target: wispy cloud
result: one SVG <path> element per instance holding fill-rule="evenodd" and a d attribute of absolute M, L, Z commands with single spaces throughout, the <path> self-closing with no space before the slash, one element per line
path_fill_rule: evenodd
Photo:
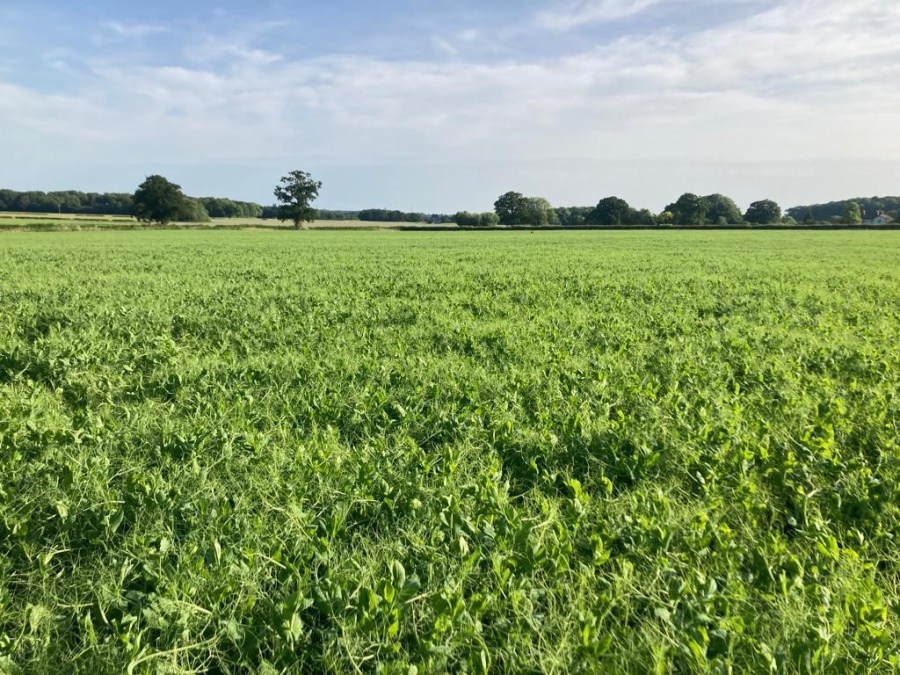
<path fill-rule="evenodd" d="M 132 22 L 112 21 L 107 21 L 102 26 L 106 33 L 119 38 L 130 39 L 135 39 L 142 38 L 161 33 L 165 33 L 169 31 L 168 27 L 158 24 Z"/>
<path fill-rule="evenodd" d="M 662 0 L 561 0 L 549 8 L 538 12 L 534 18 L 538 26 L 555 30 L 566 30 L 590 23 L 598 23 L 614 21 L 638 14 L 660 3 Z"/>
<path fill-rule="evenodd" d="M 473 44 L 483 38 L 481 31 L 469 28 L 449 35 L 440 34 L 432 37 L 432 42 L 439 51 L 452 56 L 457 56 L 470 50 Z"/>

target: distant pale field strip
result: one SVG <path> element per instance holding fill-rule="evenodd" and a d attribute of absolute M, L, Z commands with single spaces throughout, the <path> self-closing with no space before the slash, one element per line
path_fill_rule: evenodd
<path fill-rule="evenodd" d="M 15 226 L 19 226 L 24 229 L 49 227 L 60 225 L 60 229 L 73 227 L 74 225 L 86 227 L 122 227 L 126 226 L 141 227 L 140 223 L 132 217 L 117 215 L 67 214 L 52 214 L 0 212 L 0 228 L 8 230 Z M 251 218 L 215 218 L 205 223 L 179 222 L 170 225 L 194 228 L 208 227 L 213 228 L 266 228 L 281 227 L 292 228 L 292 222 L 283 223 L 275 219 Z M 345 221 L 329 220 L 318 220 L 305 226 L 309 229 L 344 229 L 363 228 L 367 229 L 426 226 L 426 223 L 392 222 L 377 222 L 354 220 Z M 455 228 L 455 224 L 446 224 L 447 228 Z"/>
<path fill-rule="evenodd" d="M 6 212 L 0 211 L 0 221 L 4 222 L 9 221 L 20 221 L 25 222 L 38 220 L 67 221 L 77 220 L 98 221 L 108 222 L 113 221 L 122 221 L 129 222 L 134 221 L 132 217 L 121 215 L 74 214 L 69 214 L 26 212 Z"/>
<path fill-rule="evenodd" d="M 305 226 L 309 229 L 343 229 L 364 228 L 368 229 L 377 228 L 417 227 L 436 227 L 426 223 L 394 222 L 383 222 L 352 220 L 318 220 Z M 282 227 L 293 228 L 291 221 L 283 223 L 275 219 L 249 218 L 215 218 L 211 220 L 211 225 L 223 226 L 270 227 Z M 456 228 L 455 224 L 445 224 L 449 228 Z"/>

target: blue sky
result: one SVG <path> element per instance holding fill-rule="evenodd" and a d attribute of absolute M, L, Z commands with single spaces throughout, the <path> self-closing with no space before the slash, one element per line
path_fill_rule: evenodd
<path fill-rule="evenodd" d="M 510 189 L 547 198 L 556 205 L 589 205 L 612 193 L 657 212 L 684 191 L 729 193 L 741 204 L 771 196 L 786 205 L 900 191 L 900 4 L 895 0 L 517 0 L 487 3 L 470 0 L 333 1 L 328 2 L 172 0 L 136 3 L 108 0 L 6 0 L 0 14 L 0 188 L 130 191 L 149 173 L 163 173 L 193 195 L 229 196 L 268 203 L 279 176 L 292 169 L 308 170 L 326 182 L 319 205 L 328 208 L 386 207 L 426 211 L 487 210 L 498 195 Z"/>

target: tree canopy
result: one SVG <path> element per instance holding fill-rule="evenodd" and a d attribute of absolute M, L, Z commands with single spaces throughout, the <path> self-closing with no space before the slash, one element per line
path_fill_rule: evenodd
<path fill-rule="evenodd" d="M 561 226 L 568 227 L 586 226 L 588 217 L 594 209 L 594 207 L 558 207 L 554 209 Z"/>
<path fill-rule="evenodd" d="M 560 225 L 560 220 L 558 214 L 546 199 L 535 197 L 527 197 L 517 192 L 508 192 L 501 196 L 495 203 L 495 212 L 501 224 L 506 225 L 522 225 L 537 226 Z"/>
<path fill-rule="evenodd" d="M 843 220 L 844 224 L 862 224 L 863 218 L 861 208 L 857 202 L 850 202 L 846 207 Z"/>
<path fill-rule="evenodd" d="M 530 197 L 525 199 L 521 212 L 521 224 L 525 225 L 542 226 L 550 226 L 559 225 L 559 218 L 549 201 L 543 198 L 534 197 Z"/>
<path fill-rule="evenodd" d="M 707 203 L 707 210 L 705 218 L 708 224 L 722 225 L 727 224 L 739 224 L 744 222 L 740 209 L 732 199 L 721 194 L 716 193 L 702 198 Z"/>
<path fill-rule="evenodd" d="M 624 200 L 618 197 L 613 196 L 602 199 L 587 215 L 585 222 L 590 225 L 611 226 L 652 226 L 657 224 L 657 218 L 653 213 L 646 209 L 637 210 L 633 208 Z"/>
<path fill-rule="evenodd" d="M 189 197 L 185 197 L 182 207 L 179 211 L 176 220 L 183 222 L 206 222 L 210 220 L 209 214 L 201 200 Z"/>
<path fill-rule="evenodd" d="M 676 225 L 701 225 L 705 224 L 709 206 L 706 200 L 692 193 L 685 193 L 674 203 L 667 206 L 664 211 L 672 214 L 672 218 L 671 222 Z"/>
<path fill-rule="evenodd" d="M 164 224 L 177 220 L 182 216 L 187 214 L 189 206 L 180 186 L 171 182 L 159 175 L 153 175 L 148 177 L 137 189 L 132 198 L 132 215 L 140 221 Z"/>
<path fill-rule="evenodd" d="M 294 228 L 300 228 L 303 223 L 314 221 L 318 214 L 317 210 L 311 207 L 311 203 L 315 201 L 322 186 L 322 182 L 314 180 L 310 174 L 303 171 L 295 170 L 282 178 L 279 185 L 274 189 L 274 194 L 280 205 L 278 211 L 278 218 L 283 221 L 290 220 L 294 223 Z"/>
<path fill-rule="evenodd" d="M 744 217 L 748 223 L 757 224 L 774 224 L 780 222 L 782 215 L 782 211 L 779 205 L 775 201 L 768 199 L 752 202 Z"/>
<path fill-rule="evenodd" d="M 619 225 L 628 224 L 631 216 L 632 210 L 629 204 L 623 199 L 616 197 L 608 197 L 601 200 L 587 218 L 587 222 L 591 224 L 612 226 Z"/>
<path fill-rule="evenodd" d="M 491 212 L 481 213 L 459 212 L 453 216 L 454 222 L 461 227 L 487 227 L 499 225 L 500 220 L 496 213 Z"/>
<path fill-rule="evenodd" d="M 262 216 L 263 212 L 263 207 L 258 204 L 250 202 L 239 201 L 226 198 L 208 197 L 203 197 L 198 199 L 211 217 L 216 218 L 258 218 Z"/>
<path fill-rule="evenodd" d="M 523 194 L 516 192 L 507 192 L 499 197 L 494 205 L 495 211 L 502 225 L 514 225 L 518 224 L 519 215 L 522 204 L 525 198 Z"/>

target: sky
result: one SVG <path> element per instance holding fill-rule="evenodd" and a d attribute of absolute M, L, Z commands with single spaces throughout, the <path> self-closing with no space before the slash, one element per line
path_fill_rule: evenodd
<path fill-rule="evenodd" d="M 615 194 L 637 207 L 660 211 L 683 192 L 728 194 L 744 207 L 756 199 L 773 198 L 784 206 L 900 192 L 900 2 L 893 0 L 333 0 L 157 0 L 151 3 L 121 0 L 4 0 L 0 5 L 0 188 L 132 192 L 147 175 L 161 173 L 194 196 L 222 196 L 269 204 L 280 176 L 299 168 L 324 181 L 318 206 L 325 208 L 387 208 L 433 212 L 489 210 L 498 195 L 512 189 L 562 206 L 589 205 Z"/>

